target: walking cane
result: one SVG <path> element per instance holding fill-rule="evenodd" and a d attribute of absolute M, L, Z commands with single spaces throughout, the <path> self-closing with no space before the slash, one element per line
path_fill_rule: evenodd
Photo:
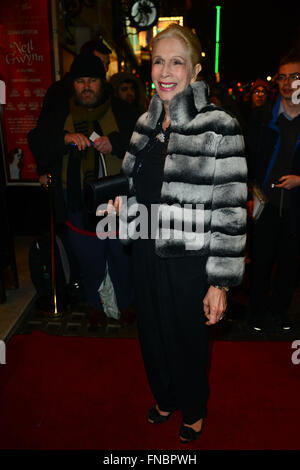
<path fill-rule="evenodd" d="M 55 240 L 56 242 L 55 231 L 55 220 L 54 197 L 54 188 L 55 186 L 52 180 L 51 174 L 48 174 L 48 182 L 47 186 L 49 197 L 50 219 L 50 224 L 51 246 L 51 272 L 52 274 L 51 279 L 51 283 L 53 299 L 51 299 L 50 310 L 52 310 L 47 313 L 53 318 L 59 318 L 62 316 L 62 312 L 58 312 L 57 291 L 56 264 L 56 257 L 55 255 L 56 251 Z"/>

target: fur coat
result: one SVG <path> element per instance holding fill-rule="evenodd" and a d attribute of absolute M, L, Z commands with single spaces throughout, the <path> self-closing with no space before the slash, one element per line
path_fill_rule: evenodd
<path fill-rule="evenodd" d="M 155 239 L 156 254 L 162 257 L 177 257 L 193 255 L 207 256 L 206 270 L 208 283 L 212 285 L 233 286 L 241 282 L 244 271 L 244 253 L 246 238 L 247 165 L 244 155 L 244 142 L 237 120 L 223 110 L 208 102 L 208 85 L 202 81 L 194 83 L 173 98 L 169 103 L 170 131 L 164 167 L 164 173 Z M 156 93 L 151 100 L 148 112 L 144 113 L 138 120 L 123 162 L 123 170 L 129 179 L 131 194 L 120 215 L 121 222 L 126 220 L 126 230 L 120 231 L 120 239 L 126 240 L 135 239 L 138 217 L 138 204 L 134 193 L 133 174 L 137 155 L 146 145 L 161 116 L 164 105 Z M 202 230 L 197 230 L 201 224 L 195 225 L 195 220 L 202 221 Z M 190 238 L 187 232 L 194 232 L 194 237 Z M 183 220 L 189 222 L 184 226 Z"/>

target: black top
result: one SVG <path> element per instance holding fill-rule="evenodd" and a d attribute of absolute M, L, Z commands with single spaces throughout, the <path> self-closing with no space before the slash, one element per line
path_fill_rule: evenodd
<path fill-rule="evenodd" d="M 148 144 L 137 155 L 135 166 L 133 173 L 133 181 L 136 194 L 137 202 L 144 205 L 147 210 L 148 229 L 147 234 L 145 227 L 140 227 L 140 231 L 144 238 L 153 238 L 156 232 L 156 226 L 158 218 L 157 215 L 158 206 L 161 200 L 161 191 L 163 180 L 163 176 L 166 152 L 169 135 L 169 127 L 165 133 L 162 128 L 162 117 L 156 128 L 150 137 Z"/>
<path fill-rule="evenodd" d="M 164 166 L 163 149 L 164 144 L 158 138 L 154 137 L 149 143 L 147 147 L 138 156 L 133 177 L 136 193 L 137 202 L 149 205 L 152 203 L 159 203 L 163 178 L 163 168 Z"/>
<path fill-rule="evenodd" d="M 162 128 L 162 115 L 155 129 L 150 137 L 148 144 L 137 155 L 133 176 L 133 180 L 135 188 L 137 201 L 147 206 L 153 203 L 159 203 L 161 198 L 161 190 L 163 179 L 163 175 L 166 152 L 169 135 L 169 128 L 164 132 Z"/>

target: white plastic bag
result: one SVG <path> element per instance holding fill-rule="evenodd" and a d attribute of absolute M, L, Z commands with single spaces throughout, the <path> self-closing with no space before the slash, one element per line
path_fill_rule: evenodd
<path fill-rule="evenodd" d="M 103 306 L 103 309 L 107 317 L 119 320 L 121 314 L 118 307 L 114 288 L 111 279 L 109 275 L 108 267 L 106 264 L 106 269 L 104 278 L 102 284 L 100 285 L 99 292 Z"/>

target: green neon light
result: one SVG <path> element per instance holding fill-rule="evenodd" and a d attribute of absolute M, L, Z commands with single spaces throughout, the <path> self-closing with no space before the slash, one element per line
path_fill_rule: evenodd
<path fill-rule="evenodd" d="M 216 42 L 219 42 L 220 38 L 220 16 L 221 6 L 216 6 L 216 11 L 217 9 L 216 16 Z"/>
<path fill-rule="evenodd" d="M 219 43 L 216 43 L 215 56 L 215 73 L 218 73 L 219 71 Z"/>
<path fill-rule="evenodd" d="M 219 73 L 219 52 L 220 32 L 220 18 L 221 6 L 216 6 L 216 40 L 215 59 L 215 72 L 216 74 Z"/>

